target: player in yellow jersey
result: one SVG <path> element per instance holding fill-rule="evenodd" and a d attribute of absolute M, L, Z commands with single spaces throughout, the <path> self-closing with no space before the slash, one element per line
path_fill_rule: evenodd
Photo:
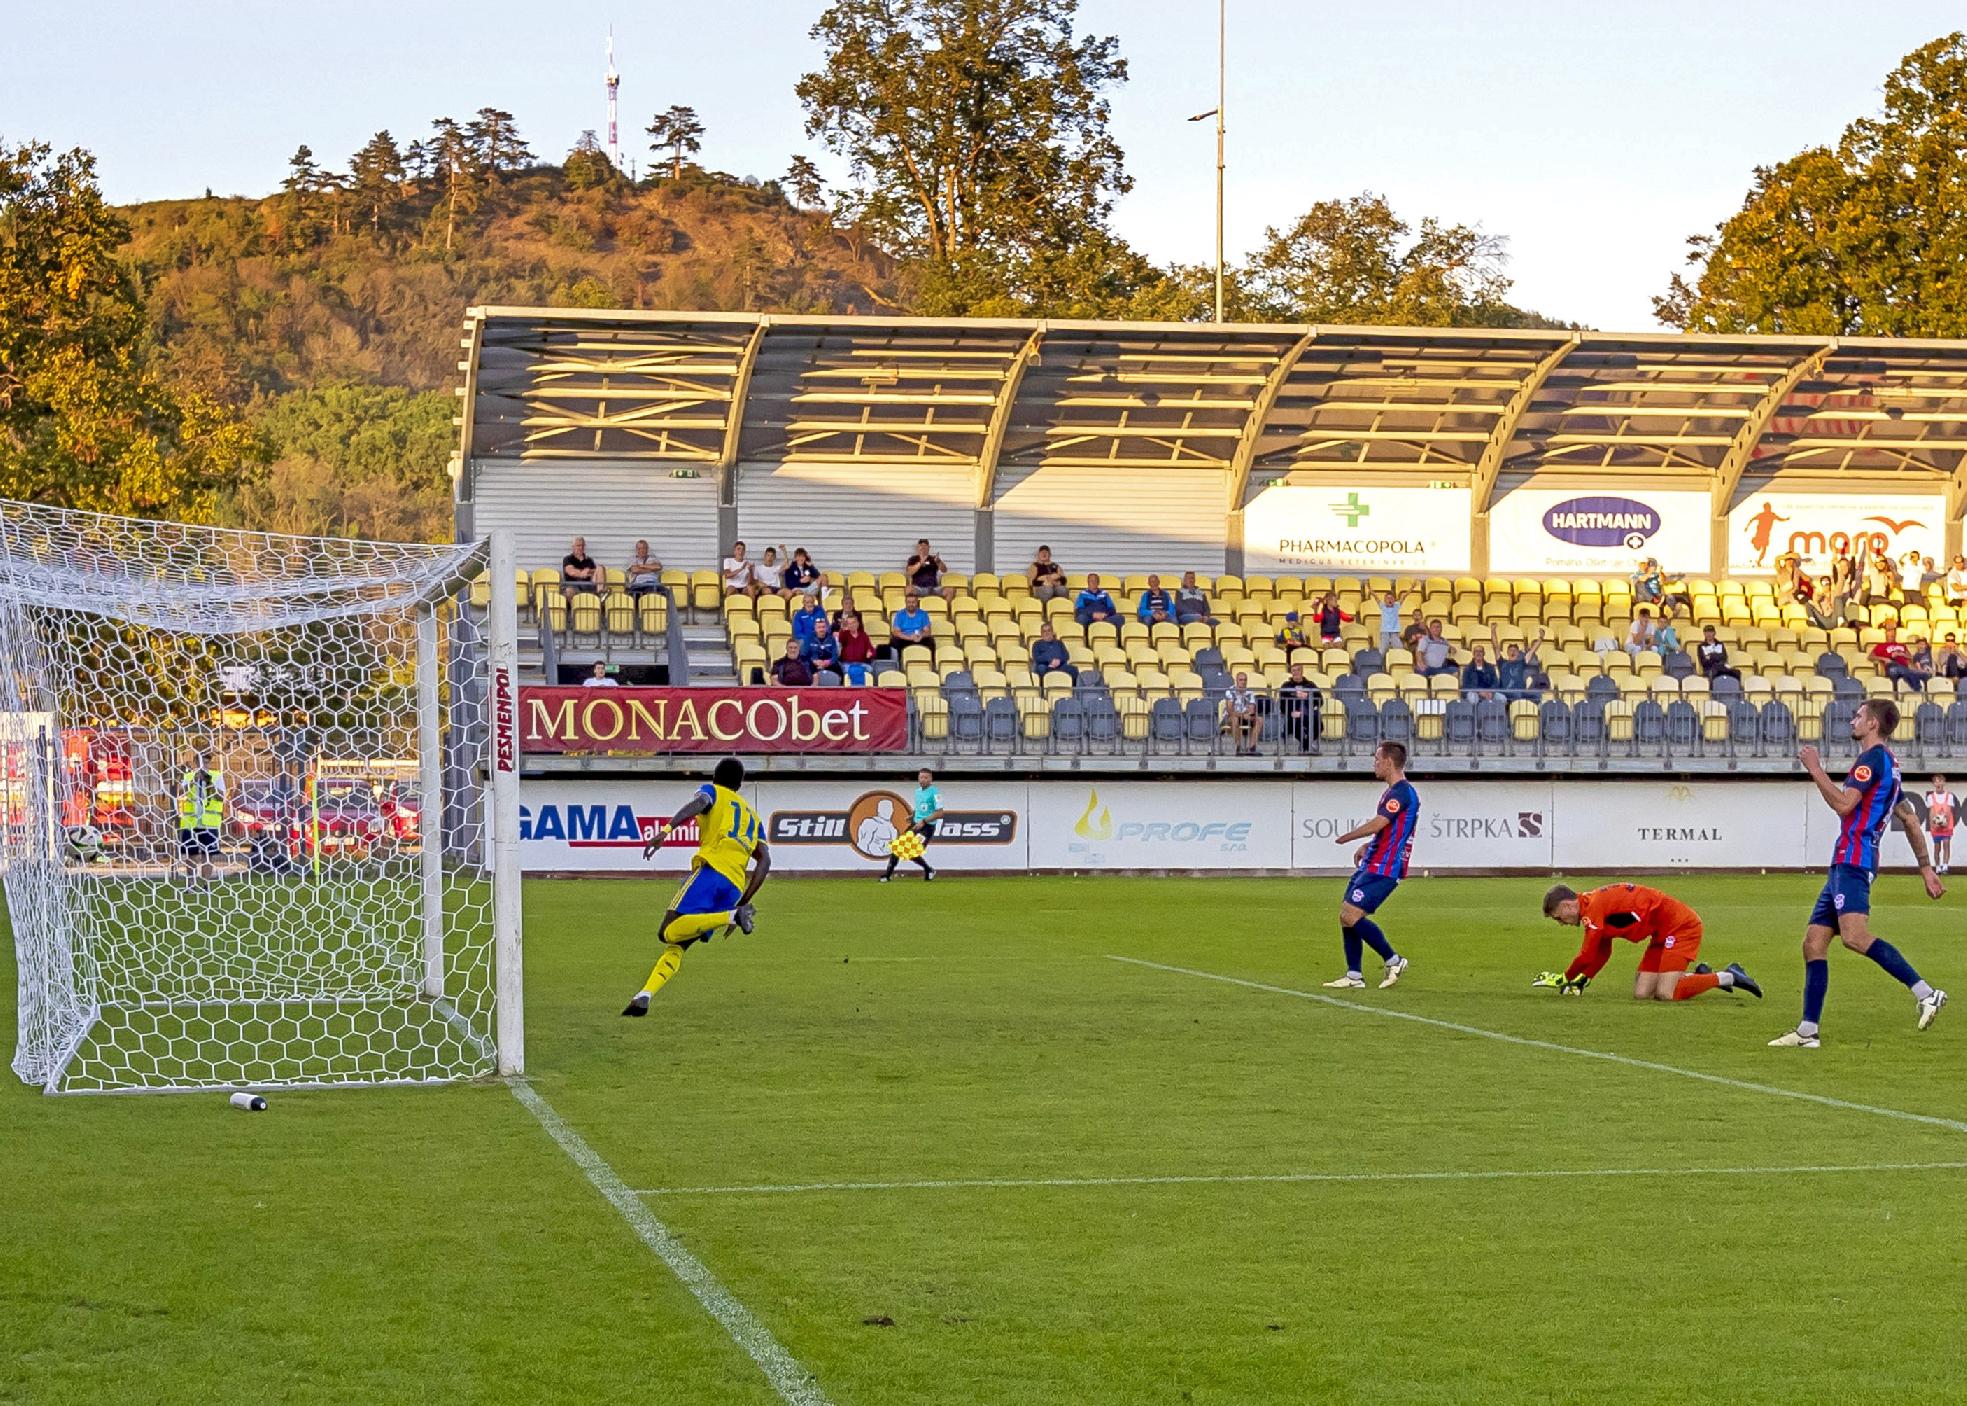
<path fill-rule="evenodd" d="M 715 766 L 712 782 L 704 784 L 671 819 L 663 823 L 644 845 L 644 859 L 652 858 L 668 833 L 695 817 L 699 823 L 699 840 L 690 875 L 678 889 L 664 915 L 658 934 L 664 946 L 646 984 L 621 1014 L 628 1017 L 646 1016 L 653 995 L 677 972 L 687 946 L 735 926 L 747 934 L 753 932 L 754 914 L 751 902 L 770 870 L 770 853 L 759 817 L 739 793 L 746 777 L 742 761 L 727 757 Z"/>

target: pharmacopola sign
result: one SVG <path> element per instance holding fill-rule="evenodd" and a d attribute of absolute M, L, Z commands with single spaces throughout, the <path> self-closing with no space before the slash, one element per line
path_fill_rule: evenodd
<path fill-rule="evenodd" d="M 1777 560 L 1785 551 L 1795 551 L 1820 575 L 1840 549 L 1861 560 L 1879 548 L 1895 561 L 1909 550 L 1930 556 L 1944 569 L 1945 500 L 1941 495 L 1874 494 L 1816 494 L 1767 492 L 1751 494 L 1729 514 L 1729 573 L 1734 574 L 1772 574 Z"/>
<path fill-rule="evenodd" d="M 1494 501 L 1489 517 L 1491 571 L 1513 573 L 1630 571 L 1638 557 L 1658 557 L 1666 569 L 1706 571 L 1709 558 L 1708 530 L 1710 507 L 1708 494 L 1682 491 L 1645 492 L 1630 496 L 1556 489 L 1519 488 Z"/>
<path fill-rule="evenodd" d="M 1470 491 L 1464 488 L 1335 487 L 1277 484 L 1264 488 L 1244 510 L 1245 569 L 1253 573 L 1308 571 L 1352 571 L 1378 573 L 1425 570 L 1437 574 L 1459 574 L 1469 570 Z"/>

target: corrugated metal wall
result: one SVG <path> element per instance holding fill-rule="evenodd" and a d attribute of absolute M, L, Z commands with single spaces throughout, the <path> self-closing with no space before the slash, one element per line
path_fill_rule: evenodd
<path fill-rule="evenodd" d="M 1194 570 L 1210 574 L 1224 571 L 1227 480 L 1222 470 L 1158 469 L 1147 470 L 1006 465 L 999 469 L 993 541 L 998 572 L 1025 570 L 1038 544 L 1046 543 L 1068 571 L 1148 572 Z"/>
<path fill-rule="evenodd" d="M 576 533 L 586 538 L 590 555 L 601 564 L 619 570 L 630 558 L 635 540 L 646 537 L 654 554 L 667 565 L 690 570 L 715 565 L 721 554 L 717 536 L 716 478 L 710 468 L 695 478 L 675 478 L 663 467 L 646 464 L 591 462 L 523 462 L 492 460 L 477 463 L 472 530 L 481 535 L 503 527 L 513 532 L 519 563 L 529 566 L 557 565 Z"/>
<path fill-rule="evenodd" d="M 740 465 L 736 497 L 739 534 L 755 558 L 768 546 L 806 547 L 822 570 L 900 571 L 918 538 L 926 536 L 952 570 L 967 573 L 975 568 L 975 472 L 971 467 L 790 462 Z"/>

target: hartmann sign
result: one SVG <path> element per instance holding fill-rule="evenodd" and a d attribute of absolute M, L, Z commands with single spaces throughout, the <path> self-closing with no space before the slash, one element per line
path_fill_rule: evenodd
<path fill-rule="evenodd" d="M 1490 570 L 1497 573 L 1628 574 L 1641 557 L 1658 557 L 1666 570 L 1706 572 L 1709 559 L 1710 499 L 1704 492 L 1670 491 L 1614 494 L 1525 487 L 1510 492 L 1495 501 L 1490 512 Z"/>

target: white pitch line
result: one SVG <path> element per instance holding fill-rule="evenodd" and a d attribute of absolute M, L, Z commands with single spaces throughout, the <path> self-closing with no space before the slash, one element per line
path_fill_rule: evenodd
<path fill-rule="evenodd" d="M 1110 953 L 1109 960 L 1285 996 L 1314 1001 L 1354 1012 L 1406 1021 L 1504 1043 L 1602 1061 L 1751 1092 L 1967 1133 L 1967 1121 L 1913 1112 L 1753 1082 L 1604 1051 L 1586 1049 L 1538 1039 L 1499 1032 L 1401 1010 L 1372 1005 L 1314 992 Z"/>
<path fill-rule="evenodd" d="M 1967 1160 L 1868 1164 L 1643 1168 L 1450 1170 L 1401 1172 L 1149 1175 L 1139 1176 L 1036 1178 L 987 1178 L 667 1187 L 636 1190 L 630 1194 L 641 1197 L 792 1194 L 913 1190 L 1147 1187 L 1155 1186 L 1484 1181 L 1656 1177 L 1821 1175 L 1863 1173 L 1967 1170 Z"/>
<path fill-rule="evenodd" d="M 702 1306 L 761 1369 L 780 1398 L 792 1406 L 832 1406 L 809 1372 L 780 1344 L 767 1327 L 724 1286 L 700 1259 L 683 1246 L 625 1183 L 606 1160 L 527 1082 L 513 1080 L 511 1091 L 651 1251 L 670 1269 Z"/>

